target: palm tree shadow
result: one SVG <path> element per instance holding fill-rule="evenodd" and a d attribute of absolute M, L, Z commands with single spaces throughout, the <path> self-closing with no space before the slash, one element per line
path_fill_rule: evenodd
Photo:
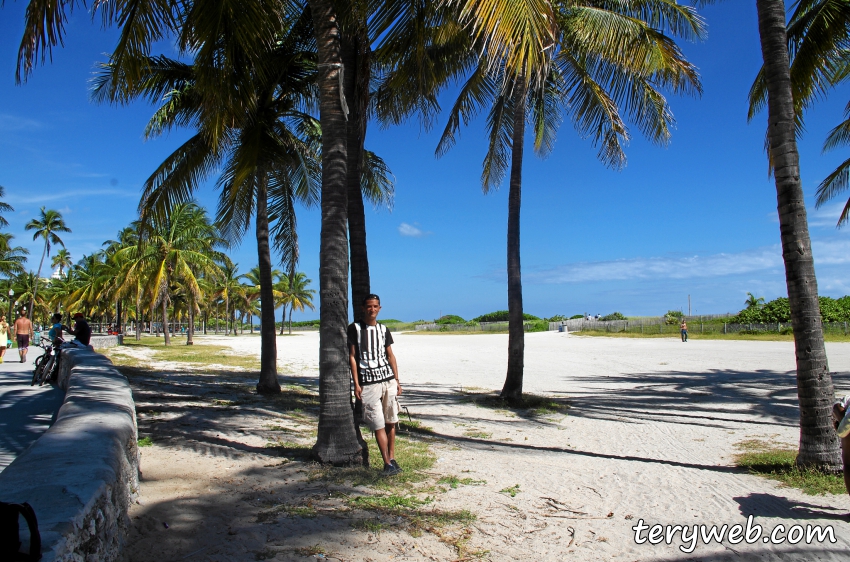
<path fill-rule="evenodd" d="M 825 519 L 845 521 L 850 520 L 850 514 L 845 510 L 827 505 L 820 505 L 792 500 L 788 498 L 765 493 L 752 493 L 745 496 L 731 498 L 739 504 L 740 512 L 745 517 L 751 515 L 762 518 L 776 518 L 790 520 L 815 519 Z"/>

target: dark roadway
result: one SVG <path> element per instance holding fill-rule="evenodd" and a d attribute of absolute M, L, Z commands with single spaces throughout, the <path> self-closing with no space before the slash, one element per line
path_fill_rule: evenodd
<path fill-rule="evenodd" d="M 35 441 L 50 425 L 64 398 L 64 392 L 52 386 L 34 387 L 30 386 L 34 359 L 42 353 L 41 348 L 31 347 L 25 364 L 20 363 L 17 349 L 7 349 L 4 363 L 0 363 L 0 471 L 10 464 L 15 458 Z"/>

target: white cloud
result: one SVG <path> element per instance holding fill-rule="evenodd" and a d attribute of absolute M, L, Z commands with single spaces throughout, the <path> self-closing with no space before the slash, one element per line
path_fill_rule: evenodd
<path fill-rule="evenodd" d="M 69 190 L 65 191 L 64 190 L 46 191 L 42 193 L 36 193 L 32 192 L 24 194 L 17 194 L 13 192 L 7 192 L 7 201 L 11 204 L 44 203 L 57 200 L 80 199 L 78 201 L 84 201 L 88 198 L 105 197 L 140 197 L 139 193 L 128 189 L 87 189 Z"/>
<path fill-rule="evenodd" d="M 422 237 L 428 234 L 417 227 L 406 223 L 401 223 L 398 228 L 398 231 L 400 235 L 408 237 Z"/>
<path fill-rule="evenodd" d="M 808 219 L 809 226 L 812 227 L 835 229 L 839 217 L 847 201 L 842 198 L 840 201 L 826 205 L 816 210 L 813 205 L 809 208 Z"/>
<path fill-rule="evenodd" d="M 781 253 L 781 248 L 778 244 L 735 253 L 722 253 L 705 256 L 632 258 L 608 261 L 567 264 L 524 274 L 524 279 L 531 283 L 553 284 L 642 279 L 674 279 L 709 278 L 743 274 L 774 269 L 781 270 L 784 266 Z M 813 241 L 815 265 L 834 265 L 850 263 L 850 240 Z"/>
<path fill-rule="evenodd" d="M 40 122 L 7 114 L 0 114 L 0 131 L 4 131 L 8 132 L 12 131 L 31 130 L 38 129 L 43 126 Z"/>

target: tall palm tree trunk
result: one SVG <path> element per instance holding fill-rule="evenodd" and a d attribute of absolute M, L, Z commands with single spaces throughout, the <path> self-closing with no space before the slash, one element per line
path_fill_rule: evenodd
<path fill-rule="evenodd" d="M 40 274 L 47 251 L 47 242 L 45 242 L 43 253 L 40 261 L 39 268 L 35 276 L 33 288 L 33 292 L 31 298 L 29 308 L 28 319 L 32 322 L 33 316 L 33 310 L 37 295 L 38 286 L 40 278 Z"/>
<path fill-rule="evenodd" d="M 135 337 L 136 341 L 140 341 L 141 337 L 141 333 L 144 328 L 143 323 L 143 316 L 141 310 L 141 301 L 140 294 L 137 290 L 136 297 L 136 324 Z"/>
<path fill-rule="evenodd" d="M 514 86 L 514 120 L 512 146 L 512 158 L 510 179 L 507 248 L 508 303 L 509 317 L 508 365 L 506 378 L 500 397 L 510 400 L 518 400 L 522 396 L 524 361 L 524 335 L 520 251 L 520 219 L 522 176 L 522 160 L 523 156 L 526 102 L 525 80 L 520 77 Z"/>
<path fill-rule="evenodd" d="M 194 305 L 190 300 L 188 309 L 187 314 L 187 338 L 186 345 L 193 345 L 194 325 Z"/>
<path fill-rule="evenodd" d="M 257 386 L 258 393 L 265 394 L 271 394 L 280 393 L 281 388 L 277 378 L 277 358 L 275 324 L 275 305 L 274 301 L 271 258 L 269 239 L 269 229 L 267 203 L 267 177 L 266 173 L 261 173 L 257 192 L 256 233 L 258 252 L 258 262 L 260 278 L 260 303 L 261 317 L 260 321 L 261 343 L 261 367 L 260 376 Z"/>
<path fill-rule="evenodd" d="M 366 115 L 368 100 L 368 91 L 364 92 L 360 84 L 364 79 L 368 85 L 368 42 L 364 41 L 361 33 L 351 33 L 341 43 L 343 64 L 345 69 L 344 82 L 345 94 L 350 112 L 347 124 L 347 181 L 348 200 L 347 205 L 351 275 L 352 310 L 354 322 L 362 321 L 362 300 L 371 292 L 366 235 L 365 211 L 361 183 L 361 171 L 367 122 Z M 291 331 L 291 311 L 290 313 L 290 333 Z"/>
<path fill-rule="evenodd" d="M 169 322 L 167 306 L 167 299 L 163 297 L 162 302 L 163 333 L 164 335 L 164 345 L 169 346 L 170 344 Z"/>
<path fill-rule="evenodd" d="M 313 448 L 313 454 L 320 462 L 345 465 L 362 463 L 361 446 L 357 440 L 350 398 L 350 373 L 347 360 L 346 333 L 348 310 L 348 297 L 347 190 L 346 176 L 347 164 L 346 137 L 347 133 L 339 81 L 341 62 L 338 23 L 332 0 L 310 0 L 318 51 L 320 107 L 320 119 L 322 130 L 322 174 L 321 205 L 322 221 L 320 251 L 320 407 L 317 441 Z"/>
<path fill-rule="evenodd" d="M 842 466 L 839 444 L 832 422 L 833 383 L 829 372 L 823 337 L 816 279 L 799 168 L 799 158 L 795 135 L 795 117 L 786 34 L 786 13 L 784 0 L 757 0 L 759 28 L 768 94 L 768 138 L 776 185 L 781 238 L 792 325 L 794 334 L 800 421 L 800 440 L 797 461 L 798 466 L 813 466 L 831 471 L 839 470 Z"/>
<path fill-rule="evenodd" d="M 122 322 L 123 312 L 122 299 L 118 299 L 116 307 L 116 321 L 117 331 L 123 334 L 123 327 Z"/>

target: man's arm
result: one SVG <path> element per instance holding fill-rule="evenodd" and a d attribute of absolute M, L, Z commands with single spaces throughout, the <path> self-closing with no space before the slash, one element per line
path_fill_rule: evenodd
<path fill-rule="evenodd" d="M 396 394 L 401 395 L 402 393 L 402 388 L 400 384 L 398 372 L 397 362 L 392 349 L 391 345 L 386 347 L 387 358 L 391 368 L 394 374 L 398 389 Z"/>
<path fill-rule="evenodd" d="M 353 345 L 349 345 L 349 363 L 355 390 L 355 395 L 358 400 L 362 399 L 361 398 L 362 389 L 359 384 L 357 374 L 357 366 L 356 347 Z"/>

